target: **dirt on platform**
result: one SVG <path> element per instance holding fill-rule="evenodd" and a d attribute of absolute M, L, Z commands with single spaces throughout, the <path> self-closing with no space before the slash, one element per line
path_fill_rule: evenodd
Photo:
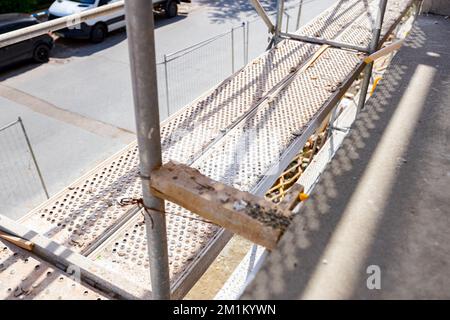
<path fill-rule="evenodd" d="M 184 299 L 191 300 L 208 300 L 213 299 L 225 283 L 242 260 L 253 244 L 253 243 L 239 236 L 235 235 L 228 243 L 205 273 L 186 296 Z"/>

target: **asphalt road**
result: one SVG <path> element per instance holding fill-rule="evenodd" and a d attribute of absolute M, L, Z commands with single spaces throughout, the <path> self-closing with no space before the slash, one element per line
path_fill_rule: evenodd
<path fill-rule="evenodd" d="M 50 194 L 54 194 L 96 165 L 122 148 L 135 139 L 135 129 L 126 34 L 123 29 L 114 32 L 101 44 L 63 39 L 58 40 L 49 63 L 40 65 L 26 63 L 13 66 L 0 74 L 0 126 L 16 119 L 20 115 L 24 122 Z M 262 53 L 266 44 L 267 34 L 261 22 L 254 21 L 257 17 L 248 0 L 193 0 L 192 4 L 183 4 L 178 17 L 169 20 L 157 17 L 155 33 L 157 61 L 162 61 L 164 54 L 169 54 L 228 31 L 244 21 L 252 21 L 249 37 L 249 54 L 250 58 Z M 230 47 L 230 38 L 224 36 L 223 41 L 197 51 L 185 58 L 195 62 L 179 60 L 169 66 L 169 92 L 171 113 L 189 101 L 178 100 L 193 98 L 232 72 L 230 54 L 224 55 Z M 0 212 L 14 218 L 20 217 L 44 198 L 36 179 L 27 180 L 33 170 L 30 160 L 15 164 L 15 157 L 26 152 L 26 145 L 17 133 L 0 132 L 1 161 L 7 159 L 0 164 Z M 301 19 L 302 25 L 333 4 L 336 0 L 305 0 Z M 241 30 L 235 36 L 236 68 L 243 64 L 242 50 L 243 40 Z M 165 103 L 165 91 L 160 89 L 160 99 L 161 119 L 167 117 L 167 107 Z M 295 25 L 297 11 L 296 7 L 289 11 L 291 30 Z M 158 70 L 159 88 L 163 88 L 164 80 L 161 65 Z M 265 7 L 274 11 L 275 1 L 261 1 Z M 299 1 L 287 1 L 287 8 L 294 6 Z M 192 64 L 201 60 L 201 67 L 196 67 Z M 30 188 L 30 183 L 37 186 Z"/>

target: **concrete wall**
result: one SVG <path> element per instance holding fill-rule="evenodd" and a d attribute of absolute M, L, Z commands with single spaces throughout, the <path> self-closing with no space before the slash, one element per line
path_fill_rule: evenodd
<path fill-rule="evenodd" d="M 444 15 L 450 15 L 450 0 L 424 0 L 422 11 L 425 13 L 432 13 Z"/>

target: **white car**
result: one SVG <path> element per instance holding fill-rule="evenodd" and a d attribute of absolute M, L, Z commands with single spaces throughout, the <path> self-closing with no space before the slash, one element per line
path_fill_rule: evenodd
<path fill-rule="evenodd" d="M 85 39 L 89 39 L 96 43 L 102 42 L 109 32 L 121 28 L 125 26 L 125 12 L 123 10 L 114 14 L 97 18 L 83 22 L 80 25 L 60 30 L 57 33 L 63 37 Z M 120 0 L 57 0 L 49 7 L 49 20 L 51 20 L 81 12 L 90 9 L 96 8 L 101 6 L 119 1 Z M 153 0 L 154 8 L 158 11 L 164 11 L 166 17 L 171 18 L 177 16 L 178 12 L 178 4 L 181 2 L 191 2 L 191 0 Z"/>

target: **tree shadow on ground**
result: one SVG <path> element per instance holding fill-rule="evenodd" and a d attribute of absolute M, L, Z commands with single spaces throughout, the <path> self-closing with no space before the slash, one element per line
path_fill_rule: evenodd
<path fill-rule="evenodd" d="M 202 5 L 210 7 L 209 17 L 213 22 L 218 23 L 223 23 L 228 22 L 231 20 L 242 21 L 238 18 L 240 14 L 247 14 L 251 11 L 256 18 L 257 13 L 249 0 L 238 0 L 230 2 L 229 0 L 217 0 L 213 1 L 207 0 L 196 0 L 196 2 Z M 277 0 L 259 0 L 264 9 L 269 13 L 274 13 L 276 10 Z M 297 3 L 298 1 L 293 0 L 285 1 L 285 6 L 292 3 Z"/>

